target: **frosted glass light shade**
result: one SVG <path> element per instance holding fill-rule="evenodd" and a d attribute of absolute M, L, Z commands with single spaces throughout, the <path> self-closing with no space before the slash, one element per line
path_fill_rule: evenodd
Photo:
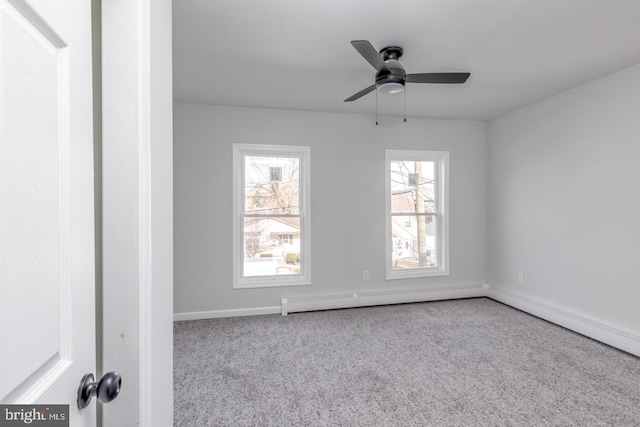
<path fill-rule="evenodd" d="M 378 89 L 380 93 L 387 94 L 399 93 L 403 90 L 403 86 L 401 83 L 393 82 L 387 82 L 389 83 L 384 83 L 378 86 L 377 90 Z"/>

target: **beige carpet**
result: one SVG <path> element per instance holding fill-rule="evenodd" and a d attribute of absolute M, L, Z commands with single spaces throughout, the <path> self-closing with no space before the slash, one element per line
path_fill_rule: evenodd
<path fill-rule="evenodd" d="M 474 299 L 291 314 L 176 322 L 174 340 L 175 426 L 532 426 L 536 425 L 619 426 L 640 426 L 640 359 L 491 300 Z"/>

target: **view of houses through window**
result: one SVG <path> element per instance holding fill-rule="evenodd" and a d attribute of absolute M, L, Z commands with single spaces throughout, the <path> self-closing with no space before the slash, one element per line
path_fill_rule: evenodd
<path fill-rule="evenodd" d="M 261 276 L 294 275 L 300 274 L 301 238 L 300 191 L 300 157 L 247 155 L 244 158 L 244 197 L 243 230 L 244 256 L 242 272 L 243 277 Z"/>

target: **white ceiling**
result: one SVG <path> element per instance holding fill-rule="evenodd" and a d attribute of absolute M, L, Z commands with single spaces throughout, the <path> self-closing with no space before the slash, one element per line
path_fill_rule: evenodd
<path fill-rule="evenodd" d="M 220 105 L 260 107 L 318 111 L 375 114 L 376 105 L 375 91 L 349 104 L 342 100 L 374 83 L 375 71 L 350 44 L 350 40 L 367 39 L 379 50 L 388 45 L 404 47 L 403 65 L 408 73 L 467 71 L 472 75 L 464 85 L 407 84 L 407 116 L 486 120 L 640 62 L 640 0 L 233 0 L 173 0 L 174 99 L 178 101 Z M 402 114 L 402 95 L 381 95 L 378 102 L 381 113 Z"/>

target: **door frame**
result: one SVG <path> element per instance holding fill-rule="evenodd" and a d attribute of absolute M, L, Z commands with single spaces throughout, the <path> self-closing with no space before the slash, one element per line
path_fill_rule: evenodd
<path fill-rule="evenodd" d="M 170 426 L 173 422 L 173 280 L 172 106 L 172 71 L 171 0 L 108 0 L 101 4 L 102 94 L 102 136 L 103 312 L 102 367 L 104 371 L 121 369 L 123 376 L 123 395 L 128 387 L 132 393 L 128 399 L 116 400 L 102 408 L 104 425 Z"/>

